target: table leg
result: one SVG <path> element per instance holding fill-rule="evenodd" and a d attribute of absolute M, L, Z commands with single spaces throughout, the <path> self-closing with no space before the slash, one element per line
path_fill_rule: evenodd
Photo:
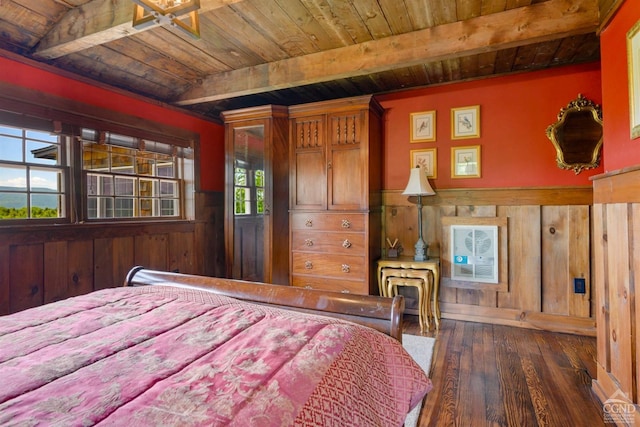
<path fill-rule="evenodd" d="M 433 312 L 435 324 L 436 329 L 439 330 L 441 314 L 440 310 L 439 301 L 439 283 L 440 285 L 439 270 L 432 270 L 433 280 Z"/>

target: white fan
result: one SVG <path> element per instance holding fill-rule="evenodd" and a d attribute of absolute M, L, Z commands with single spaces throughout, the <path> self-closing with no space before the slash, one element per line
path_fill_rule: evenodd
<path fill-rule="evenodd" d="M 481 230 L 475 230 L 475 254 L 484 254 L 488 252 L 492 249 L 492 241 L 489 235 L 485 232 Z M 474 231 L 470 231 L 465 238 L 465 245 L 467 249 L 470 253 L 474 253 L 473 249 L 473 237 Z"/>

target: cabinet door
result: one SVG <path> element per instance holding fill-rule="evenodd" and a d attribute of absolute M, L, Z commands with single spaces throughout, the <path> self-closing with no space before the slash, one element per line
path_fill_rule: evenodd
<path fill-rule="evenodd" d="M 227 173 L 229 186 L 227 206 L 227 252 L 228 274 L 231 278 L 255 281 L 265 281 L 265 274 L 270 276 L 270 271 L 265 271 L 265 256 L 270 256 L 264 252 L 265 233 L 270 225 L 264 223 L 269 218 L 265 214 L 265 191 L 267 187 L 267 177 L 265 173 L 265 158 L 267 154 L 267 147 L 265 143 L 265 133 L 269 127 L 262 123 L 248 126 L 228 126 L 229 138 L 227 151 L 230 156 Z"/>
<path fill-rule="evenodd" d="M 327 208 L 331 210 L 346 210 L 363 209 L 367 207 L 368 188 L 366 184 L 366 149 L 367 145 L 364 141 L 366 137 L 363 133 L 364 112 L 360 111 L 349 112 L 329 115 L 328 119 L 329 127 L 327 161 L 327 193 L 328 201 Z"/>
<path fill-rule="evenodd" d="M 325 151 L 326 147 L 324 129 L 325 115 L 293 119 L 291 126 L 291 133 L 292 149 L 290 163 L 292 167 L 291 180 L 291 198 L 290 205 L 292 209 L 326 209 L 327 164 Z"/>

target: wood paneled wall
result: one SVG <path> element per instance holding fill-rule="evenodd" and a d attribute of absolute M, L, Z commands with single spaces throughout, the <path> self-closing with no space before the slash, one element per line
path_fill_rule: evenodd
<path fill-rule="evenodd" d="M 602 402 L 610 398 L 629 399 L 636 405 L 640 403 L 640 341 L 636 338 L 640 327 L 640 301 L 635 294 L 635 285 L 640 282 L 640 166 L 599 176 L 594 179 L 594 253 L 597 326 L 597 377 L 592 387 Z M 629 415 L 634 417 L 631 423 L 640 423 L 640 412 L 635 410 Z"/>
<path fill-rule="evenodd" d="M 199 193 L 196 198 L 196 221 L 116 224 L 89 224 L 0 228 L 0 315 L 12 313 L 54 301 L 104 288 L 122 286 L 127 272 L 134 266 L 139 265 L 155 269 L 177 271 L 192 274 L 217 275 L 224 270 L 223 224 L 222 195 L 215 193 Z"/>
<path fill-rule="evenodd" d="M 595 336 L 595 318 L 593 314 L 591 286 L 591 219 L 592 189 L 588 187 L 564 187 L 529 189 L 484 189 L 438 190 L 435 196 L 423 198 L 423 234 L 428 245 L 429 256 L 440 257 L 442 273 L 440 299 L 443 318 L 502 324 Z M 507 218 L 507 238 L 500 249 L 508 258 L 508 281 L 506 290 L 497 290 L 479 285 L 460 284 L 450 280 L 450 262 L 442 249 L 449 247 L 443 240 L 448 234 L 443 217 Z M 408 198 L 399 191 L 388 191 L 383 194 L 384 215 L 383 238 L 399 239 L 406 255 L 414 255 L 413 246 L 417 238 L 417 213 L 414 198 Z M 575 277 L 586 279 L 586 294 L 573 293 Z"/>

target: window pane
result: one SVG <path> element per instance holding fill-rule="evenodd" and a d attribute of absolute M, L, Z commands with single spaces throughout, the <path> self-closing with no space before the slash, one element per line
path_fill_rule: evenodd
<path fill-rule="evenodd" d="M 63 204 L 63 197 L 57 194 L 31 194 L 31 218 L 56 218 L 64 216 L 62 208 Z"/>
<path fill-rule="evenodd" d="M 8 135 L 13 136 L 22 137 L 23 133 L 23 129 L 7 126 L 0 126 L 0 135 Z"/>
<path fill-rule="evenodd" d="M 57 170 L 43 170 L 31 168 L 30 173 L 30 191 L 47 192 L 61 192 L 61 171 Z"/>
<path fill-rule="evenodd" d="M 0 187 L 10 187 L 14 191 L 26 191 L 26 181 L 27 171 L 26 167 L 18 166 L 0 166 Z"/>
<path fill-rule="evenodd" d="M 134 187 L 135 179 L 133 178 L 115 177 L 115 196 L 134 196 Z"/>
<path fill-rule="evenodd" d="M 98 214 L 98 203 L 97 198 L 93 197 L 89 197 L 87 200 L 87 214 L 88 218 L 94 219 L 98 217 L 97 212 Z"/>
<path fill-rule="evenodd" d="M 250 209 L 249 200 L 249 193 L 248 189 L 244 188 L 236 188 L 235 193 L 235 214 L 247 214 L 251 213 Z"/>
<path fill-rule="evenodd" d="M 157 171 L 156 176 L 161 177 L 172 178 L 176 177 L 174 165 L 174 158 L 171 156 L 159 154 L 158 153 L 156 162 L 157 166 Z"/>
<path fill-rule="evenodd" d="M 161 213 L 162 216 L 177 216 L 179 213 L 179 201 L 176 199 L 160 199 Z"/>
<path fill-rule="evenodd" d="M 58 160 L 60 157 L 60 146 L 57 144 L 44 143 L 35 141 L 27 141 L 26 155 L 27 157 L 26 161 L 32 163 L 55 165 L 59 164 Z"/>
<path fill-rule="evenodd" d="M 0 219 L 12 219 L 27 218 L 27 197 L 26 193 L 8 193 L 0 192 Z"/>
<path fill-rule="evenodd" d="M 137 165 L 138 171 L 136 172 L 140 175 L 148 175 L 152 176 L 154 173 L 154 166 L 155 162 L 153 158 L 142 158 L 138 154 Z"/>
<path fill-rule="evenodd" d="M 25 134 L 26 138 L 31 139 L 52 143 L 58 142 L 58 135 L 53 134 L 46 132 L 26 129 Z"/>
<path fill-rule="evenodd" d="M 160 196 L 163 197 L 177 197 L 178 195 L 176 182 L 172 181 L 160 181 Z"/>
<path fill-rule="evenodd" d="M 110 197 L 97 197 L 98 207 L 98 213 L 99 211 L 98 218 L 110 218 L 114 217 L 113 199 Z"/>
<path fill-rule="evenodd" d="M 85 170 L 97 170 L 108 171 L 110 166 L 110 155 L 108 151 L 108 146 L 84 142 L 83 151 L 83 166 Z"/>
<path fill-rule="evenodd" d="M 134 217 L 134 198 L 115 198 L 115 217 Z"/>
<path fill-rule="evenodd" d="M 258 171 L 255 171 L 255 185 L 258 187 L 264 187 L 264 171 L 260 170 L 256 170 Z"/>
<path fill-rule="evenodd" d="M 125 155 L 112 155 L 112 166 L 111 171 L 124 174 L 134 174 L 134 157 Z"/>
<path fill-rule="evenodd" d="M 235 180 L 234 178 L 235 185 L 246 186 L 247 184 L 247 173 L 246 169 L 242 168 L 235 168 Z"/>
<path fill-rule="evenodd" d="M 140 216 L 154 216 L 154 213 L 158 211 L 157 204 L 157 199 L 145 198 L 140 198 Z"/>
<path fill-rule="evenodd" d="M 0 136 L 0 160 L 12 161 L 19 162 L 23 162 L 23 144 L 21 139 L 8 137 L 4 136 Z"/>
<path fill-rule="evenodd" d="M 101 175 L 99 177 L 99 193 L 97 194 L 104 195 L 113 195 L 114 193 L 113 177 L 109 176 Z"/>
<path fill-rule="evenodd" d="M 256 210 L 257 208 L 257 213 L 264 213 L 264 189 L 256 189 L 257 205 Z"/>
<path fill-rule="evenodd" d="M 140 183 L 139 194 L 141 196 L 151 197 L 155 195 L 157 185 L 157 181 L 153 180 L 144 179 L 140 179 Z"/>

